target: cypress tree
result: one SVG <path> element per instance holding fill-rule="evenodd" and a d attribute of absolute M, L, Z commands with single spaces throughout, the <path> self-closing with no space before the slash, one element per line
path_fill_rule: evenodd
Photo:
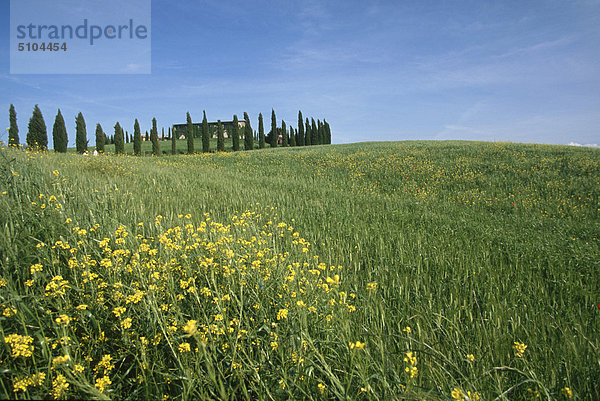
<path fill-rule="evenodd" d="M 282 120 L 282 126 L 281 130 L 282 134 L 282 146 L 284 147 L 288 147 L 287 128 L 284 120 Z"/>
<path fill-rule="evenodd" d="M 152 123 L 151 135 L 152 147 L 152 154 L 159 157 L 160 151 L 158 139 L 157 123 L 156 118 L 153 118 Z"/>
<path fill-rule="evenodd" d="M 224 135 L 223 126 L 220 119 L 217 123 L 218 124 L 217 129 L 217 151 L 224 151 Z"/>
<path fill-rule="evenodd" d="M 189 111 L 187 114 L 187 125 L 186 134 L 187 144 L 188 154 L 193 154 L 194 152 L 194 128 Z"/>
<path fill-rule="evenodd" d="M 259 148 L 262 149 L 266 147 L 266 144 L 264 132 L 263 118 L 262 113 L 259 113 L 258 121 L 259 123 L 258 129 L 259 135 Z"/>
<path fill-rule="evenodd" d="M 138 120 L 136 119 L 134 123 L 133 145 L 134 155 L 139 156 L 141 155 L 141 143 L 142 141 L 141 132 Z"/>
<path fill-rule="evenodd" d="M 247 113 L 245 111 L 244 113 L 245 126 L 244 137 L 244 146 L 245 150 L 253 150 L 254 146 L 253 130 L 252 130 L 249 117 Z"/>
<path fill-rule="evenodd" d="M 176 134 L 175 134 L 171 132 L 171 128 L 169 126 L 169 135 L 171 139 L 172 155 L 175 155 L 176 153 Z"/>
<path fill-rule="evenodd" d="M 320 120 L 317 120 L 317 143 L 320 144 L 324 144 L 324 136 L 322 124 Z"/>
<path fill-rule="evenodd" d="M 294 130 L 291 126 L 290 129 L 290 147 L 294 147 L 297 146 L 295 137 Z"/>
<path fill-rule="evenodd" d="M 210 136 L 209 131 L 208 124 L 205 111 L 203 111 L 202 132 L 202 149 L 203 153 L 206 153 L 210 151 Z"/>
<path fill-rule="evenodd" d="M 318 133 L 316 125 L 314 118 L 311 118 L 312 123 L 311 126 L 311 144 L 314 145 L 318 145 Z"/>
<path fill-rule="evenodd" d="M 96 131 L 96 151 L 101 154 L 103 154 L 105 150 L 104 148 L 106 135 L 104 133 L 100 124 L 98 123 L 97 122 Z"/>
<path fill-rule="evenodd" d="M 162 127 L 161 132 L 161 141 L 164 140 L 165 140 L 164 131 L 164 127 Z"/>
<path fill-rule="evenodd" d="M 233 115 L 232 139 L 233 144 L 232 147 L 233 151 L 239 151 L 239 124 L 237 115 Z"/>
<path fill-rule="evenodd" d="M 9 138 L 8 145 L 10 146 L 19 147 L 19 138 L 18 133 L 17 118 L 15 109 L 12 103 L 9 109 L 9 118 L 10 122 L 9 133 Z"/>
<path fill-rule="evenodd" d="M 298 139 L 297 145 L 299 146 L 303 146 L 305 145 L 304 134 L 305 136 L 304 129 L 304 124 L 303 117 L 301 111 L 299 111 L 298 116 L 298 127 L 297 131 Z"/>
<path fill-rule="evenodd" d="M 312 139 L 311 130 L 311 126 L 308 118 L 306 118 L 305 132 L 305 136 L 304 141 L 306 146 L 310 146 L 312 144 L 311 139 Z"/>
<path fill-rule="evenodd" d="M 117 122 L 114 127 L 115 134 L 114 135 L 115 152 L 117 155 L 125 153 L 124 152 L 124 132 L 122 128 L 118 122 Z"/>
<path fill-rule="evenodd" d="M 46 126 L 41 111 L 37 105 L 35 105 L 32 115 L 30 119 L 28 127 L 28 131 L 26 139 L 28 148 L 35 150 L 47 150 L 48 141 L 47 134 Z"/>
<path fill-rule="evenodd" d="M 65 123 L 62 115 L 59 108 L 54 123 L 52 135 L 53 135 L 53 146 L 55 152 L 66 153 L 67 151 L 67 144 L 68 138 Z"/>
<path fill-rule="evenodd" d="M 274 109 L 272 109 L 271 124 L 271 136 L 270 140 L 271 147 L 277 147 L 278 137 L 276 123 L 276 118 L 275 114 Z"/>
<path fill-rule="evenodd" d="M 324 127 L 326 135 L 326 144 L 331 144 L 331 133 L 329 123 L 327 123 L 324 119 Z"/>
<path fill-rule="evenodd" d="M 83 153 L 87 151 L 87 147 L 88 143 L 87 136 L 86 126 L 84 118 L 81 112 L 79 112 L 76 118 L 76 149 L 77 153 Z"/>

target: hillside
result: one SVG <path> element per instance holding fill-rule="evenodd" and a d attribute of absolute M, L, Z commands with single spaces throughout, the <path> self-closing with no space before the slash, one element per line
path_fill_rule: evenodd
<path fill-rule="evenodd" d="M 600 153 L 597 149 L 501 143 L 411 141 L 269 149 L 244 152 L 152 157 L 27 153 L 4 148 L 0 157 L 0 261 L 1 334 L 5 344 L 0 349 L 0 393 L 2 398 L 61 397 L 207 399 L 535 399 L 599 399 L 600 261 Z"/>

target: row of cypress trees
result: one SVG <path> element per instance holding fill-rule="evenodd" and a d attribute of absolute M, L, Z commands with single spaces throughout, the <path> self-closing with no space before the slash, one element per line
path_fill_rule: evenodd
<path fill-rule="evenodd" d="M 259 148 L 265 148 L 267 143 L 272 147 L 304 146 L 326 144 L 331 144 L 331 132 L 329 124 L 324 120 L 323 121 L 306 118 L 306 130 L 301 110 L 298 114 L 298 129 L 289 126 L 289 132 L 283 119 L 280 128 L 278 128 L 274 109 L 272 109 L 271 120 L 271 130 L 265 137 L 263 115 L 259 112 L 258 121 L 258 134 L 253 132 L 248 114 L 244 111 L 244 120 L 245 124 L 243 133 L 244 143 L 244 150 L 254 150 L 254 140 L 258 140 Z M 186 129 L 185 133 L 187 141 L 188 153 L 194 154 L 194 141 L 195 131 L 189 111 L 186 116 Z M 202 152 L 209 152 L 210 134 L 205 110 L 203 113 L 203 118 L 201 128 L 202 143 L 203 147 Z M 237 115 L 233 115 L 232 140 L 232 151 L 240 151 L 240 142 L 239 121 Z M 217 151 L 224 151 L 224 134 L 222 122 L 217 120 Z M 175 141 L 174 134 L 171 141 Z"/>
<path fill-rule="evenodd" d="M 34 150 L 48 150 L 48 138 L 46 126 L 41 110 L 35 105 L 28 127 L 26 142 L 28 148 Z M 125 134 L 118 121 L 114 127 L 115 134 L 110 138 L 105 134 L 100 124 L 96 124 L 96 150 L 102 154 L 106 143 L 113 143 L 117 154 L 124 154 Z M 64 119 L 59 108 L 56 116 L 52 132 L 54 152 L 67 153 L 68 136 Z M 76 152 L 81 153 L 87 152 L 88 146 L 86 124 L 81 111 L 76 117 Z M 17 117 L 14 105 L 11 104 L 9 110 L 9 138 L 8 145 L 18 147 L 20 143 L 18 132 Z M 152 143 L 152 153 L 158 156 L 159 152 L 158 134 L 156 118 L 153 118 L 150 139 Z M 132 139 L 134 143 L 134 154 L 140 155 L 142 139 L 139 124 L 136 118 L 134 128 L 134 134 Z"/>
<path fill-rule="evenodd" d="M 272 109 L 271 122 L 271 130 L 265 137 L 263 117 L 259 112 L 258 123 L 258 133 L 253 132 L 248 114 L 244 111 L 244 119 L 245 125 L 243 129 L 244 150 L 254 150 L 254 139 L 258 140 L 259 148 L 265 148 L 268 142 L 271 147 L 304 146 L 331 143 L 331 133 L 329 125 L 325 120 L 315 122 L 314 118 L 304 120 L 300 110 L 298 114 L 298 127 L 295 131 L 290 125 L 289 132 L 284 121 L 278 128 L 274 109 Z M 134 133 L 132 138 L 126 134 L 118 121 L 114 127 L 114 136 L 108 137 L 104 132 L 100 124 L 96 124 L 96 150 L 103 154 L 105 143 L 114 143 L 116 154 L 124 154 L 124 144 L 133 141 L 134 155 L 141 155 L 141 146 L 142 138 L 139 123 L 136 118 L 134 125 Z M 28 127 L 28 131 L 26 139 L 27 147 L 33 149 L 46 150 L 48 146 L 48 139 L 46 127 L 41 110 L 35 105 Z M 59 109 L 56 116 L 52 131 L 54 152 L 67 152 L 68 138 L 64 119 Z M 86 124 L 81 111 L 76 118 L 76 152 L 81 153 L 86 152 L 88 145 Z M 19 141 L 16 112 L 12 103 L 9 110 L 9 146 L 19 146 Z M 210 152 L 210 134 L 205 110 L 203 116 L 201 133 L 202 141 L 202 152 Z M 188 153 L 194 153 L 194 126 L 188 111 L 186 118 L 187 122 L 186 134 Z M 152 143 L 152 155 L 160 155 L 160 150 L 156 118 L 153 119 L 149 138 Z M 232 151 L 240 151 L 240 137 L 238 116 L 234 115 L 231 135 L 232 139 Z M 217 125 L 217 151 L 224 151 L 224 130 L 220 119 Z M 176 135 L 169 130 L 172 146 L 172 153 L 176 154 Z"/>

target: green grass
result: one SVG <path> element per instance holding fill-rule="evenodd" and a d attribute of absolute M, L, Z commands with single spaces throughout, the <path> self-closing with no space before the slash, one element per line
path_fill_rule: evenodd
<path fill-rule="evenodd" d="M 599 399 L 600 261 L 600 151 L 560 146 L 462 142 L 390 142 L 158 157 L 112 156 L 86 157 L 70 154 L 31 154 L 4 148 L 0 157 L 0 255 L 2 263 L 0 336 L 14 342 L 0 345 L 0 398 L 41 398 L 54 396 L 127 399 L 365 399 L 489 400 L 568 399 L 568 387 L 575 399 Z M 521 357 L 516 355 L 515 342 L 528 345 Z M 170 153 L 170 142 L 161 142 L 161 149 Z M 61 315 L 73 318 L 67 325 Z"/>

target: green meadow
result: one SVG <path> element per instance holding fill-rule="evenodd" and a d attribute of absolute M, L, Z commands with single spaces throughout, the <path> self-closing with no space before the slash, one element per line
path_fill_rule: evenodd
<path fill-rule="evenodd" d="M 600 153 L 599 149 L 505 143 L 413 141 L 267 149 L 251 151 L 151 157 L 115 156 L 110 145 L 103 156 L 27 152 L 2 148 L 0 158 L 0 398 L 211 400 L 600 400 Z M 171 142 L 160 142 L 161 150 L 170 154 Z M 185 139 L 177 147 L 185 152 Z"/>

